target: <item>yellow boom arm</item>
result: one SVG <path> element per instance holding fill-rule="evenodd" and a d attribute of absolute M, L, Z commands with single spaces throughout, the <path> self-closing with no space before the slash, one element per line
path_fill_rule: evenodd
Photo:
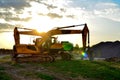
<path fill-rule="evenodd" d="M 15 45 L 19 45 L 20 43 L 20 34 L 30 35 L 41 36 L 42 37 L 41 40 L 37 46 L 41 46 L 44 42 L 50 38 L 51 36 L 56 35 L 71 34 L 82 34 L 82 41 L 84 51 L 86 48 L 87 37 L 88 35 L 88 47 L 89 45 L 89 30 L 87 26 L 87 24 L 81 24 L 85 26 L 84 27 L 83 30 L 74 30 L 70 29 L 72 30 L 67 29 L 68 28 L 77 26 L 81 26 L 82 25 L 77 25 L 62 27 L 60 27 L 56 29 L 51 30 L 45 33 L 40 33 L 33 29 L 29 29 L 23 28 L 21 28 L 27 31 L 18 31 L 17 27 L 14 28 L 14 35 Z M 65 27 L 66 29 L 64 29 Z"/>

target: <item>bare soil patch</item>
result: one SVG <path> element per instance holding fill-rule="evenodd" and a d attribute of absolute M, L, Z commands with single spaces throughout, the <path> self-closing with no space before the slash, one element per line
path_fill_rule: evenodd
<path fill-rule="evenodd" d="M 4 67 L 5 69 L 4 71 L 8 74 L 14 79 L 12 80 L 87 80 L 80 77 L 79 78 L 75 78 L 69 77 L 65 75 L 58 72 L 54 72 L 42 66 L 42 63 L 38 63 L 34 64 L 34 62 L 30 62 L 26 63 L 23 62 L 23 63 L 12 64 L 11 60 L 11 56 L 9 54 L 5 55 L 1 55 L 0 60 L 0 66 Z"/>

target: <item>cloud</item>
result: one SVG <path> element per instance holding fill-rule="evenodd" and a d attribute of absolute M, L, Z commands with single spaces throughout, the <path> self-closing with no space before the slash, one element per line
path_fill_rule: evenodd
<path fill-rule="evenodd" d="M 46 15 L 52 18 L 62 18 L 62 16 L 58 14 L 54 13 L 49 13 Z"/>
<path fill-rule="evenodd" d="M 82 18 L 85 18 L 89 19 L 90 18 L 101 17 L 109 19 L 116 21 L 119 21 L 120 23 L 120 13 L 119 15 L 120 11 L 120 7 L 119 4 L 116 3 L 110 0 L 88 0 L 90 1 L 86 0 L 71 0 L 71 3 L 69 5 L 71 6 L 67 9 L 66 13 L 68 10 L 71 10 L 71 12 L 74 16 Z M 80 14 L 75 14 L 78 13 Z"/>
<path fill-rule="evenodd" d="M 79 8 L 77 7 L 84 8 L 87 10 L 93 10 L 94 9 L 96 4 L 103 2 L 103 3 L 112 1 L 110 0 L 69 0 L 72 2 L 70 3 L 69 4 L 69 5 L 74 7 L 75 8 Z"/>
<path fill-rule="evenodd" d="M 69 2 L 69 0 L 63 1 L 65 0 L 59 0 L 55 1 L 51 0 L 0 0 L 0 8 L 1 6 L 0 10 L 1 10 L 0 14 L 0 18 L 5 20 L 6 21 L 28 21 L 30 20 L 32 15 L 35 14 L 37 15 L 48 16 L 52 18 L 62 18 L 64 16 L 71 18 L 72 18 L 75 16 L 71 14 L 66 14 L 67 12 L 66 13 L 67 8 L 65 7 Z M 29 9 L 25 11 L 25 7 L 29 8 Z M 20 15 L 21 16 L 24 15 L 21 19 Z"/>
<path fill-rule="evenodd" d="M 45 4 L 43 5 L 47 6 L 48 9 L 51 10 L 49 9 L 54 9 L 58 7 L 56 6 L 54 6 L 54 5 L 43 2 L 38 2 L 41 4 Z"/>
<path fill-rule="evenodd" d="M 8 8 L 12 7 L 16 9 L 20 9 L 24 7 L 29 6 L 29 3 L 25 0 L 0 0 L 0 7 L 3 8 Z"/>
<path fill-rule="evenodd" d="M 94 14 L 100 17 L 106 18 L 109 19 L 116 21 L 119 21 L 120 23 L 120 16 L 119 12 L 120 14 L 120 9 L 117 4 L 113 3 L 101 3 L 96 6 L 97 8 L 94 9 Z M 100 6 L 100 7 L 99 8 L 99 6 Z"/>
<path fill-rule="evenodd" d="M 75 16 L 69 13 L 70 14 L 66 14 L 68 13 L 67 9 L 69 9 L 65 6 L 70 2 L 68 2 L 69 0 L 63 1 L 65 0 L 54 0 L 56 1 L 50 0 L 42 0 L 40 1 L 35 1 L 37 2 L 34 1 L 30 2 L 31 8 L 31 9 L 35 8 L 37 9 L 32 10 L 37 13 L 38 13 L 38 15 L 42 16 L 40 15 L 45 16 L 49 16 L 51 18 L 59 18 L 59 19 L 63 18 L 63 16 L 67 17 L 72 18 Z M 65 2 L 67 1 L 68 3 Z"/>
<path fill-rule="evenodd" d="M 6 10 L 1 10 L 0 14 L 0 18 L 11 17 L 13 14 L 10 12 Z"/>
<path fill-rule="evenodd" d="M 12 26 L 15 26 L 10 24 L 4 23 L 0 23 L 0 34 L 3 33 L 9 32 L 13 32 L 14 27 Z"/>
<path fill-rule="evenodd" d="M 17 21 L 15 22 L 20 21 L 25 21 L 26 22 L 30 20 L 32 18 L 30 17 L 23 18 L 15 17 L 6 17 L 5 20 L 8 21 Z"/>
<path fill-rule="evenodd" d="M 109 8 L 111 9 L 98 10 L 94 10 L 95 15 L 99 16 L 100 17 L 107 18 L 115 21 L 119 21 L 120 23 L 120 16 L 119 12 L 120 14 L 120 9 L 116 8 L 116 9 Z"/>
<path fill-rule="evenodd" d="M 32 18 L 28 16 L 24 17 L 20 17 L 21 14 L 22 16 L 24 12 L 24 8 L 26 7 L 30 7 L 29 1 L 31 0 L 0 0 L 0 30 L 3 29 L 1 30 L 6 29 L 13 29 L 15 25 L 21 26 L 22 24 L 22 22 L 26 22 L 30 20 Z"/>
<path fill-rule="evenodd" d="M 11 27 L 12 27 L 12 24 L 9 22 L 13 21 L 17 21 L 15 22 L 20 21 L 28 21 L 30 18 L 31 17 L 21 18 L 18 16 L 23 13 L 23 9 L 26 7 L 30 7 L 29 2 L 26 0 L 0 0 L 0 20 L 2 20 L 2 23 L 0 23 L 0 30 L 1 28 L 5 28 L 5 30 L 8 26 Z"/>
<path fill-rule="evenodd" d="M 46 16 L 51 18 L 54 19 L 54 18 L 63 19 L 63 17 L 69 18 L 77 20 L 81 20 L 81 22 L 87 20 L 91 19 L 92 18 L 101 17 L 99 18 L 104 18 L 116 21 L 120 21 L 120 14 L 117 13 L 120 13 L 120 9 L 118 5 L 118 4 L 111 2 L 111 0 L 79 0 L 8 0 L 0 0 L 1 11 L 0 14 L 0 18 L 4 19 L 4 20 L 9 22 L 10 23 L 6 23 L 11 25 L 10 22 L 16 22 L 16 24 L 21 21 L 22 23 L 23 21 L 25 22 L 30 20 L 32 15 L 45 16 L 46 18 Z M 28 10 L 24 10 L 27 9 L 24 7 L 27 7 Z M 10 8 L 7 7 L 9 6 Z M 20 9 L 22 10 L 19 10 Z M 20 17 L 21 16 L 23 17 Z"/>
<path fill-rule="evenodd" d="M 104 2 L 99 2 L 101 3 L 97 3 L 95 6 L 95 9 L 107 9 L 112 8 L 116 8 L 118 5 L 114 3 L 108 2 L 102 3 Z"/>
<path fill-rule="evenodd" d="M 65 17 L 71 18 L 75 18 L 75 15 L 68 15 Z"/>

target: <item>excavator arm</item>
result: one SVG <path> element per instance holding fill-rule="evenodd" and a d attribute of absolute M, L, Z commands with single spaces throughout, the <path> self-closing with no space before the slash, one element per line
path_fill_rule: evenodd
<path fill-rule="evenodd" d="M 83 25 L 76 25 L 64 27 L 60 27 L 56 29 L 51 30 L 46 33 L 39 44 L 40 45 L 42 45 L 42 43 L 52 36 L 55 35 L 59 35 L 72 34 L 82 34 L 82 39 L 83 48 L 84 52 L 85 50 L 87 46 L 86 47 L 87 41 L 88 38 L 88 48 L 89 46 L 89 41 L 90 43 L 89 38 L 89 30 L 87 26 L 87 24 L 81 24 Z M 84 25 L 84 26 L 83 30 L 79 30 L 67 29 L 63 29 L 65 28 L 69 28 L 79 26 L 83 26 Z"/>
<path fill-rule="evenodd" d="M 33 29 L 21 28 L 15 27 L 14 30 L 14 35 L 15 45 L 21 44 L 20 43 L 20 36 L 21 34 L 26 35 L 41 36 L 42 37 L 46 34 L 44 32 L 40 33 L 37 31 Z M 21 31 L 17 30 L 19 29 L 24 29 Z"/>
<path fill-rule="evenodd" d="M 55 29 L 53 29 L 45 33 L 40 33 L 37 31 L 33 29 L 21 28 L 22 29 L 26 30 L 24 31 L 18 31 L 18 29 L 19 28 L 15 27 L 14 32 L 15 45 L 21 44 L 20 43 L 20 34 L 29 35 L 37 36 L 41 36 L 42 37 L 41 40 L 37 45 L 38 47 L 43 46 L 41 45 L 51 37 L 55 35 L 59 35 L 72 34 L 82 34 L 82 39 L 83 49 L 84 51 L 86 49 L 87 39 L 88 36 L 88 47 L 89 45 L 89 30 L 87 26 L 87 24 L 81 24 L 79 25 L 75 25 L 63 27 L 59 27 Z M 77 26 L 83 26 L 85 27 L 81 30 L 77 30 L 69 29 L 67 28 L 76 27 Z"/>
<path fill-rule="evenodd" d="M 85 52 L 86 47 L 87 39 L 88 36 L 88 48 L 89 46 L 89 41 L 90 43 L 89 38 L 89 30 L 87 26 L 87 25 L 86 23 L 82 31 L 82 39 L 83 49 Z"/>

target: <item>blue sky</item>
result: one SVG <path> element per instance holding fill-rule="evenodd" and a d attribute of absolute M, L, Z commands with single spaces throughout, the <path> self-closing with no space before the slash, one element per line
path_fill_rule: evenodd
<path fill-rule="evenodd" d="M 43 31 L 52 29 L 53 28 L 59 26 L 63 26 L 79 24 L 83 23 L 87 23 L 90 30 L 90 38 L 91 46 L 98 43 L 102 41 L 113 41 L 120 40 L 120 0 L 0 0 L 0 48 L 12 48 L 12 47 L 14 43 L 13 34 L 12 32 L 15 26 L 22 27 L 33 28 L 43 30 Z M 75 40 L 72 40 L 73 43 L 81 45 L 78 41 L 82 39 L 75 38 Z"/>

